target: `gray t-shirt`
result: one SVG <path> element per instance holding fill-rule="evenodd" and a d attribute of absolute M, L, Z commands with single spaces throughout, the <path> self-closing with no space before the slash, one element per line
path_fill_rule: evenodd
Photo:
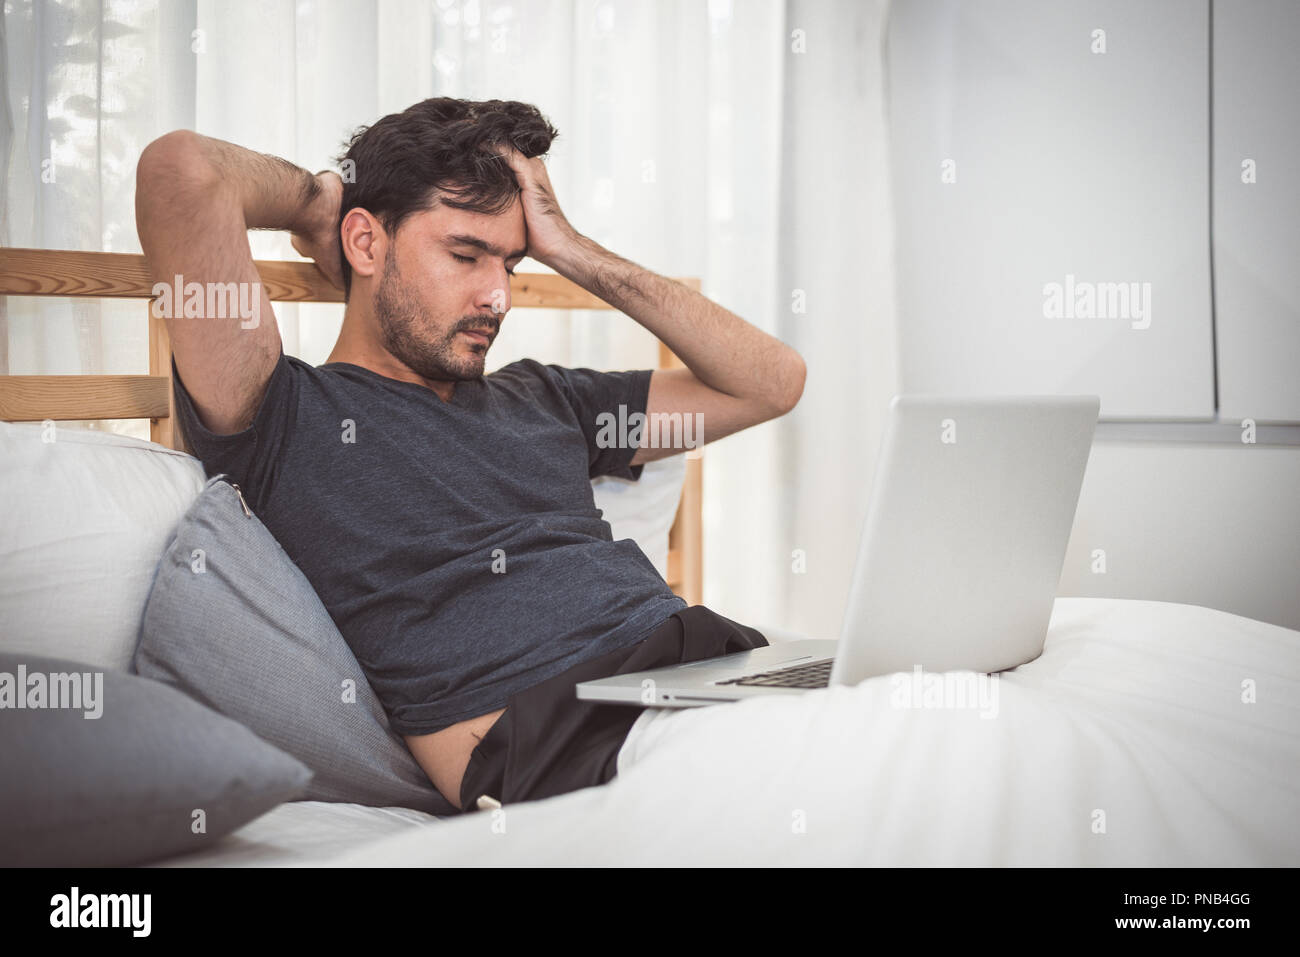
<path fill-rule="evenodd" d="M 607 373 L 520 360 L 476 380 L 459 382 L 449 403 L 421 385 L 394 380 L 349 363 L 330 363 L 317 367 L 281 354 L 253 424 L 241 433 L 219 437 L 202 426 L 173 363 L 179 423 L 209 476 L 225 472 L 315 589 L 357 658 L 399 734 L 425 734 L 505 706 L 511 695 L 594 657 L 634 643 L 687 604 L 670 589 L 632 539 L 616 541 L 594 502 L 590 479 L 603 474 L 639 479 L 641 466 L 629 467 L 634 448 L 600 448 L 598 414 L 645 412 L 651 369 Z"/>

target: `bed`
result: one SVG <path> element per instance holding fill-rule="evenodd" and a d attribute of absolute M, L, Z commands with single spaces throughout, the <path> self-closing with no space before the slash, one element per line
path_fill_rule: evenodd
<path fill-rule="evenodd" d="M 284 799 L 196 850 L 139 861 L 149 867 L 827 864 L 1125 866 L 1296 866 L 1300 853 L 1300 633 L 1200 607 L 1146 601 L 1060 598 L 1041 657 L 994 680 L 995 696 L 976 703 L 928 706 L 920 675 L 879 676 L 858 685 L 686 711 L 648 712 L 630 736 L 611 784 L 527 804 L 443 818 L 411 807 Z M 68 470 L 31 466 L 37 425 L 1 426 L 0 498 L 8 529 L 23 527 L 57 539 L 61 520 L 81 551 L 40 562 L 46 542 L 9 543 L 0 579 L 0 649 L 49 650 L 108 669 L 130 671 L 130 650 L 158 554 L 204 481 L 198 463 L 180 450 L 171 423 L 170 362 L 163 325 L 151 317 L 150 376 L 0 376 L 0 419 L 12 422 L 149 417 L 153 443 L 89 432 L 61 434 Z M 0 254 L 0 294 L 149 297 L 149 284 L 142 256 L 5 249 Z M 673 457 L 671 526 L 658 564 L 677 594 L 696 604 L 701 593 L 699 458 Z M 307 263 L 258 263 L 275 300 L 337 301 Z M 591 308 L 600 305 L 561 277 L 518 275 L 515 305 Z M 807 637 L 747 620 L 775 642 Z M 94 549 L 112 546 L 111 562 Z"/>
<path fill-rule="evenodd" d="M 290 801 L 251 823 L 209 851 L 169 859 L 158 866 L 547 866 L 813 865 L 1182 867 L 1295 866 L 1300 862 L 1300 633 L 1210 609 L 1147 601 L 1059 598 L 1043 656 L 1001 676 L 995 719 L 974 710 L 896 707 L 897 680 L 882 676 L 854 686 L 692 710 L 658 712 L 628 743 L 616 779 L 602 787 L 451 820 L 404 810 Z M 1243 689 L 1254 681 L 1254 701 Z"/>
<path fill-rule="evenodd" d="M 996 717 L 985 718 L 979 709 L 898 707 L 898 680 L 886 675 L 849 687 L 658 714 L 626 746 L 618 776 L 608 785 L 369 841 L 325 862 L 335 866 L 697 865 L 1084 866 L 1094 867 L 1295 866 L 1300 858 L 1300 633 L 1195 606 L 1128 600 L 1059 598 L 1042 656 L 1000 677 Z"/>
<path fill-rule="evenodd" d="M 1187 867 L 1296 866 L 1300 861 L 1300 633 L 1214 610 L 1129 599 L 1060 598 L 1042 657 L 1002 676 L 997 719 L 983 719 L 978 710 L 900 709 L 891 703 L 896 685 L 887 677 L 800 696 L 660 713 L 630 741 L 611 784 L 504 809 L 440 820 L 411 811 L 290 803 L 249 824 L 210 852 L 170 859 L 161 866 L 555 866 L 810 865 Z M 1256 682 L 1256 701 L 1242 701 L 1246 676 Z"/>

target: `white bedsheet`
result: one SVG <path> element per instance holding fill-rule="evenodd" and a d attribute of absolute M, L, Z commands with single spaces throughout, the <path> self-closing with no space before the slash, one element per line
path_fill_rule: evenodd
<path fill-rule="evenodd" d="M 403 808 L 376 808 L 355 804 L 312 801 L 296 801 L 282 804 L 203 850 L 162 860 L 148 865 L 153 867 L 294 866 L 312 866 L 350 849 L 371 843 L 378 839 L 411 832 L 422 825 L 439 825 L 439 819 L 421 811 Z"/>
<path fill-rule="evenodd" d="M 684 865 L 734 864 L 1175 866 L 1300 865 L 1300 633 L 1211 610 L 1167 603 L 1065 598 L 1057 602 L 1043 656 L 999 678 L 996 718 L 982 718 L 978 709 L 908 709 L 895 706 L 897 682 L 889 676 L 806 694 L 659 714 L 625 747 L 621 774 L 607 786 L 448 820 L 356 847 L 329 860 L 330 865 Z M 1242 702 L 1245 682 L 1254 682 L 1255 703 Z"/>

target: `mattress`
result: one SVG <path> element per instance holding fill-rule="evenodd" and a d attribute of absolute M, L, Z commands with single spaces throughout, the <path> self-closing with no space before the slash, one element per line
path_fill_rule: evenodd
<path fill-rule="evenodd" d="M 410 833 L 423 826 L 440 825 L 440 819 L 421 811 L 396 807 L 378 808 L 355 804 L 312 801 L 295 801 L 282 804 L 203 850 L 154 862 L 149 867 L 182 867 L 313 866 L 341 853 L 383 839 Z"/>

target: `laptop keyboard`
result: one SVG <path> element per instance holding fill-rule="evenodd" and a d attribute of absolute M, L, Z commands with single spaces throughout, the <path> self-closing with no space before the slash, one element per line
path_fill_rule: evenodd
<path fill-rule="evenodd" d="M 732 684 L 750 686 L 801 688 L 828 688 L 834 659 L 823 661 L 716 682 L 720 685 Z"/>

